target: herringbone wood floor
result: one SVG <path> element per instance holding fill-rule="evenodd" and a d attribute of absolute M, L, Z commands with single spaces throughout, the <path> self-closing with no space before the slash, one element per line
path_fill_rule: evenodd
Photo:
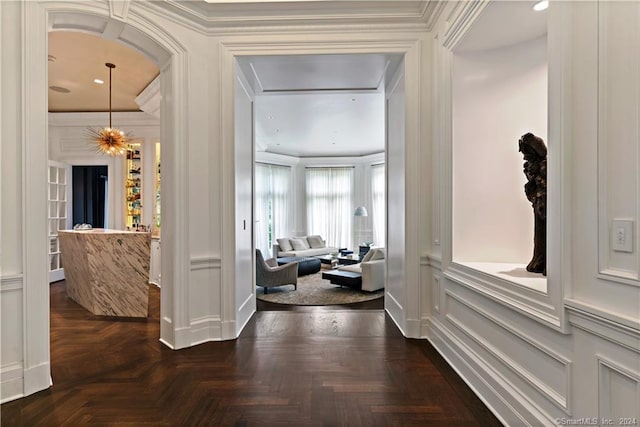
<path fill-rule="evenodd" d="M 1 426 L 76 426 L 80 425 L 175 426 L 208 425 L 219 426 L 280 425 L 303 426 L 447 426 L 500 425 L 496 419 L 425 340 L 404 339 L 382 310 L 352 310 L 348 308 L 310 308 L 292 311 L 259 311 L 237 340 L 203 344 L 174 352 L 159 342 L 159 291 L 151 285 L 149 318 L 141 320 L 112 320 L 92 315 L 67 297 L 64 282 L 51 285 L 51 354 L 53 385 L 50 389 L 0 406 Z M 269 305 L 261 305 L 261 310 L 269 310 Z"/>

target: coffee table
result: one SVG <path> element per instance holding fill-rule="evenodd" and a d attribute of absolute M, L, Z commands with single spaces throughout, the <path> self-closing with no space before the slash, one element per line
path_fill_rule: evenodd
<path fill-rule="evenodd" d="M 345 286 L 356 289 L 361 289 L 362 283 L 362 277 L 360 273 L 357 273 L 348 271 L 334 270 L 329 271 L 322 272 L 322 278 L 330 281 L 330 283 L 341 286 Z"/>
<path fill-rule="evenodd" d="M 338 261 L 338 265 L 350 265 L 360 263 L 360 258 L 356 255 L 354 255 L 350 258 L 344 256 L 339 255 L 335 257 Z M 331 264 L 331 260 L 334 258 L 330 255 L 324 255 L 316 257 L 321 261 L 322 264 Z"/>

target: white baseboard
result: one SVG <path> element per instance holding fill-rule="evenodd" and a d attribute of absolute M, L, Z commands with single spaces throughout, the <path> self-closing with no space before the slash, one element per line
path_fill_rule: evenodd
<path fill-rule="evenodd" d="M 15 400 L 24 396 L 23 379 L 23 368 L 21 364 L 17 363 L 0 368 L 0 403 L 4 403 L 10 401 Z"/>
<path fill-rule="evenodd" d="M 46 389 L 52 385 L 50 363 L 47 362 L 24 370 L 24 397 Z"/>

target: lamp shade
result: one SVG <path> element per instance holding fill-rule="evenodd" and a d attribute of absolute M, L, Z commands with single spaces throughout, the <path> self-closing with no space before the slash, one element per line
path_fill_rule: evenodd
<path fill-rule="evenodd" d="M 356 216 L 364 216 L 364 217 L 368 216 L 368 213 L 365 207 L 364 206 L 360 206 L 356 208 L 353 215 Z"/>

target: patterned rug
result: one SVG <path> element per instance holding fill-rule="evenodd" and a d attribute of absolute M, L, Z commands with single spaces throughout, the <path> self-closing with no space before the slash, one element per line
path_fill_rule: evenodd
<path fill-rule="evenodd" d="M 384 297 L 384 289 L 373 292 L 361 291 L 330 284 L 329 280 L 322 280 L 322 271 L 314 274 L 298 277 L 297 290 L 294 290 L 294 285 L 288 285 L 277 287 L 268 288 L 268 292 L 265 296 L 263 287 L 257 287 L 256 292 L 256 297 L 260 300 L 274 303 L 294 305 L 331 305 L 348 304 L 362 302 Z"/>

